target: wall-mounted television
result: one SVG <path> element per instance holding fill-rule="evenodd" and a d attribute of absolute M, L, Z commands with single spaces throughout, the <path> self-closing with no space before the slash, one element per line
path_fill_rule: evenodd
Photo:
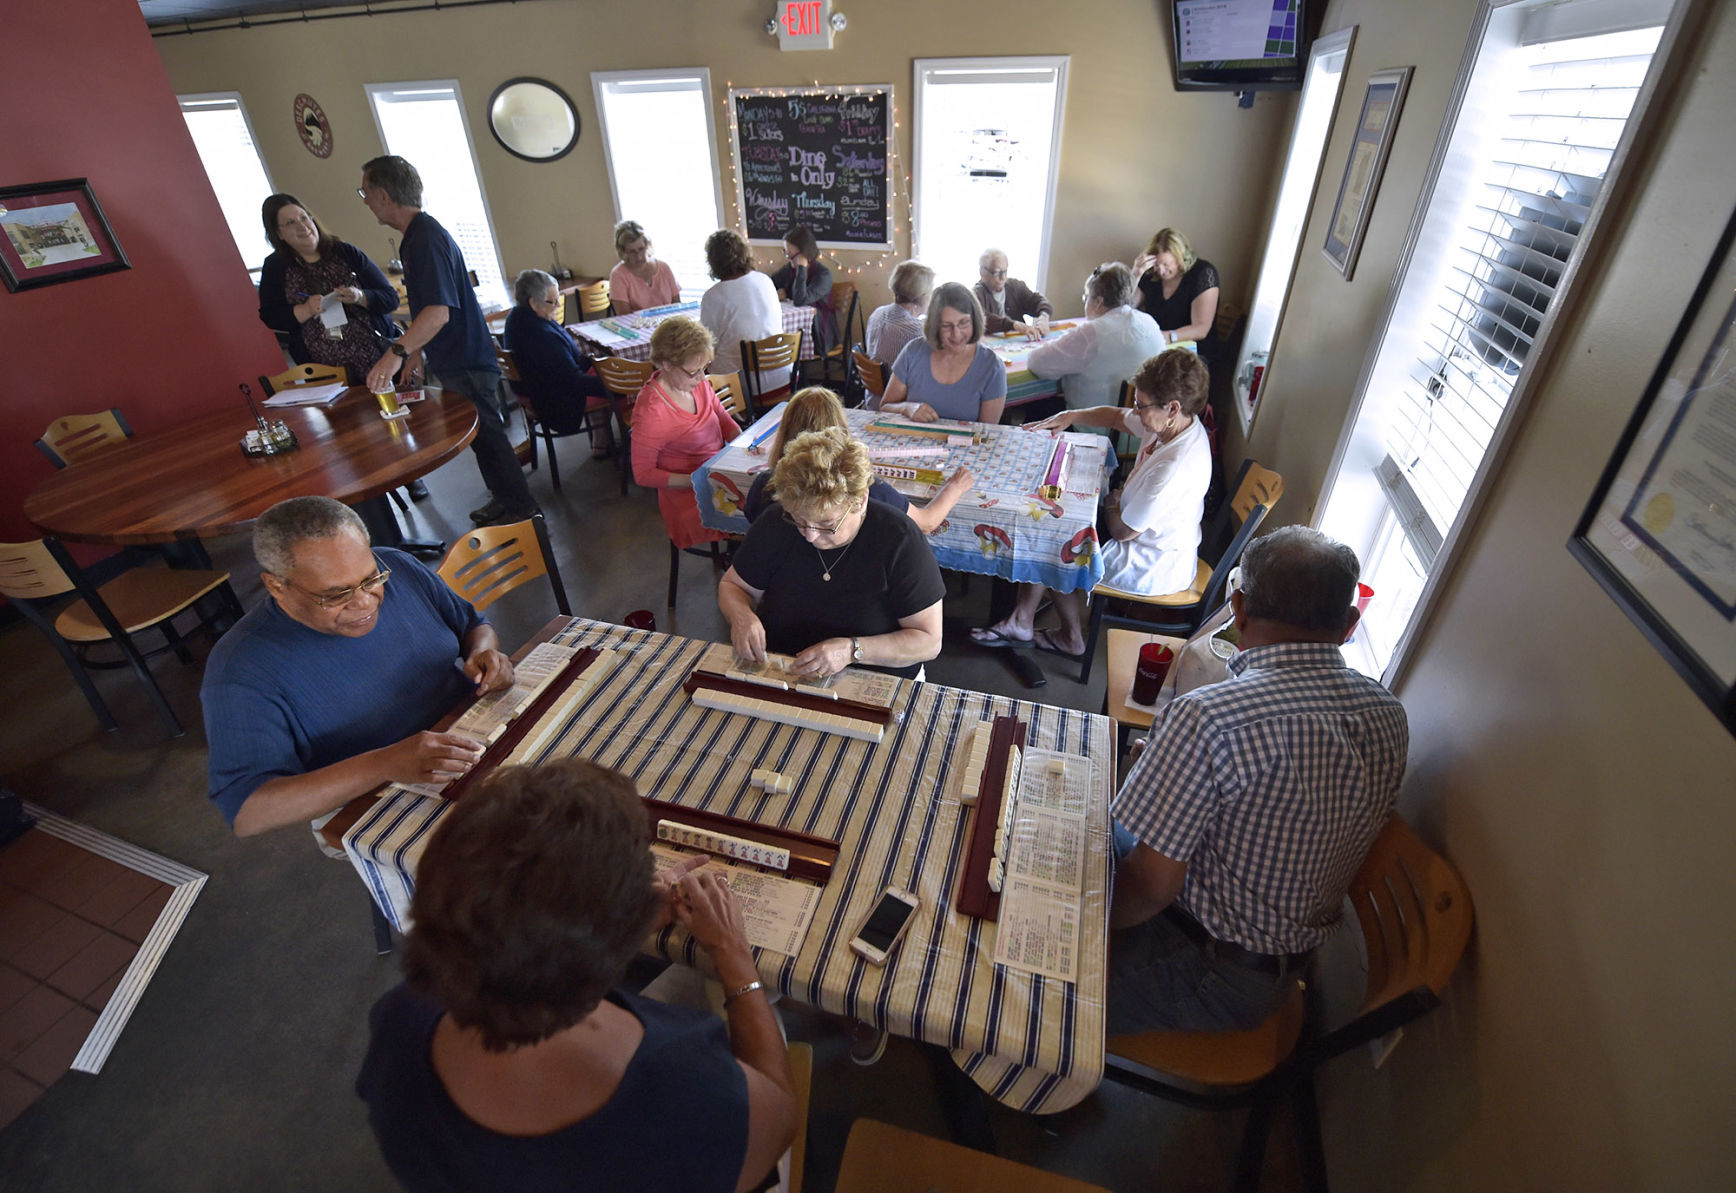
<path fill-rule="evenodd" d="M 1304 81 L 1311 37 L 1308 10 L 1324 0 L 1169 0 L 1172 19 L 1173 74 L 1177 91 L 1216 91 L 1300 90 Z"/>

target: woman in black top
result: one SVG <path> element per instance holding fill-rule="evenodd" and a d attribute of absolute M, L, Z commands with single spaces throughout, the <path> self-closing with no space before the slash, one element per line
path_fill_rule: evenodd
<path fill-rule="evenodd" d="M 829 268 L 819 263 L 817 240 L 807 226 L 793 225 L 786 234 L 783 247 L 787 263 L 772 274 L 772 280 L 781 297 L 798 306 L 809 306 L 815 309 L 812 332 L 817 346 L 816 355 L 821 355 L 833 346 L 836 336 L 832 323 L 832 276 Z"/>
<path fill-rule="evenodd" d="M 1154 235 L 1146 251 L 1135 259 L 1133 269 L 1141 295 L 1139 305 L 1164 330 L 1166 343 L 1209 340 L 1214 332 L 1221 281 L 1212 263 L 1196 257 L 1186 237 L 1174 228 L 1163 228 Z"/>
<path fill-rule="evenodd" d="M 259 319 L 279 335 L 294 361 L 345 366 L 352 384 L 361 384 L 383 350 L 379 338 L 396 339 L 396 329 L 389 314 L 399 306 L 398 292 L 364 252 L 334 237 L 293 195 L 278 193 L 264 200 L 261 214 L 265 232 L 275 251 L 263 262 L 259 287 Z M 333 293 L 343 302 L 346 323 L 329 330 L 321 320 L 322 298 Z"/>

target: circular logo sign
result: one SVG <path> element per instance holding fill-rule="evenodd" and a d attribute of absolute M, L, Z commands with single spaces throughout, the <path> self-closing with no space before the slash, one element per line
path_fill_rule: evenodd
<path fill-rule="evenodd" d="M 296 96 L 294 102 L 294 118 L 301 141 L 310 153 L 321 159 L 329 158 L 332 151 L 332 133 L 328 119 L 316 101 L 309 94 L 303 93 Z"/>

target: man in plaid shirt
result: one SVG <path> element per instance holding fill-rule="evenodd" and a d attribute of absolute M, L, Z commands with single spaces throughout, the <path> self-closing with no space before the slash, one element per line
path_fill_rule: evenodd
<path fill-rule="evenodd" d="M 1394 807 L 1408 751 L 1408 723 L 1401 704 L 1380 685 L 1345 665 L 1338 646 L 1356 625 L 1355 592 L 1360 568 L 1353 550 L 1312 529 L 1288 526 L 1249 544 L 1243 556 L 1241 590 L 1231 596 L 1240 649 L 1225 681 L 1186 693 L 1166 706 L 1115 805 L 1119 856 L 1112 901 L 1108 1025 L 1110 1035 L 1158 1029 L 1214 1031 L 1250 1029 L 1276 1011 L 1313 949 L 1337 927 L 1347 886 Z"/>

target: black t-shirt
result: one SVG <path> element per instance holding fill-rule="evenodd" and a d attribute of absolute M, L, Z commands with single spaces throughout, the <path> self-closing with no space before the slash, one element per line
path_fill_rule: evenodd
<path fill-rule="evenodd" d="M 1221 286 L 1219 276 L 1214 266 L 1203 259 L 1196 259 L 1195 263 L 1182 277 L 1173 295 L 1167 300 L 1163 298 L 1161 281 L 1154 271 L 1146 274 L 1138 284 L 1142 297 L 1142 309 L 1154 319 L 1163 330 L 1171 330 L 1189 325 L 1192 321 L 1192 302 L 1204 291 Z"/>
<path fill-rule="evenodd" d="M 898 631 L 900 619 L 912 616 L 944 598 L 944 583 L 926 538 L 906 515 L 876 501 L 868 501 L 861 529 L 847 546 L 819 551 L 784 519 L 782 508 L 773 503 L 754 523 L 735 556 L 733 566 L 740 579 L 763 594 L 756 611 L 765 629 L 768 650 L 793 655 L 826 638 L 868 637 Z M 915 676 L 920 663 L 901 668 L 880 668 L 905 676 Z M 822 579 L 828 569 L 832 579 Z"/>

